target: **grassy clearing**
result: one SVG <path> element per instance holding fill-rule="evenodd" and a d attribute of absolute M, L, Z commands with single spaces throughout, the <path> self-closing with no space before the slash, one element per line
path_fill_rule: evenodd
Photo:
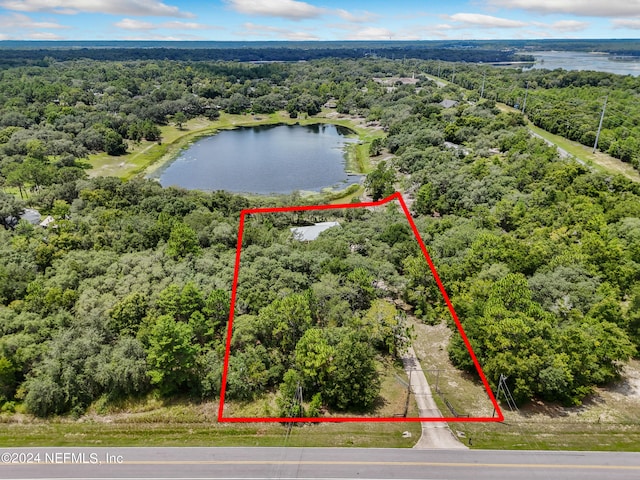
<path fill-rule="evenodd" d="M 20 191 L 17 187 L 2 186 L 1 189 L 4 193 L 12 195 L 23 200 L 27 200 L 31 195 L 28 190 L 28 189 L 23 188 L 22 191 L 22 197 Z"/>
<path fill-rule="evenodd" d="M 19 447 L 73 446 L 260 446 L 341 447 L 411 448 L 420 432 L 413 432 L 412 438 L 402 438 L 402 433 L 417 424 L 387 423 L 341 423 L 294 426 L 288 434 L 288 426 L 266 423 L 242 424 L 194 423 L 175 424 L 158 422 L 145 424 L 133 423 L 67 423 L 51 421 L 51 422 L 27 425 L 21 424 L 0 425 L 0 443 L 4 448 Z"/>
<path fill-rule="evenodd" d="M 573 156 L 600 171 L 606 173 L 620 174 L 636 182 L 640 182 L 640 173 L 629 164 L 624 162 L 609 155 L 601 152 L 592 153 L 592 149 L 577 142 L 572 141 L 560 136 L 552 134 L 536 126 L 529 122 L 529 129 L 547 140 L 553 143 Z"/>
<path fill-rule="evenodd" d="M 527 119 L 527 125 L 530 131 L 538 135 L 547 141 L 555 145 L 580 161 L 598 171 L 605 173 L 620 174 L 636 182 L 640 182 L 640 173 L 629 164 L 624 162 L 609 155 L 601 152 L 592 153 L 592 148 L 583 145 L 578 142 L 572 141 L 558 135 L 553 134 L 534 125 L 531 121 Z M 498 103 L 497 107 L 504 111 L 511 111 L 516 112 L 517 110 L 505 104 Z"/>
<path fill-rule="evenodd" d="M 330 197 L 329 204 L 341 204 L 350 203 L 353 198 L 362 198 L 365 192 L 364 186 L 360 185 L 353 185 L 345 190 L 337 193 Z"/>
<path fill-rule="evenodd" d="M 616 384 L 598 390 L 579 407 L 563 407 L 559 405 L 535 402 L 524 407 L 518 412 L 504 411 L 506 419 L 501 423 L 474 423 L 470 422 L 451 424 L 452 429 L 464 432 L 467 438 L 471 438 L 473 448 L 492 449 L 533 449 L 635 451 L 640 451 L 640 361 L 631 361 L 627 366 L 622 380 Z M 417 337 L 414 347 L 432 388 L 438 384 L 449 402 L 461 413 L 477 416 L 492 416 L 493 408 L 481 384 L 470 376 L 454 369 L 448 358 L 447 346 L 452 333 L 444 324 L 433 326 L 416 323 Z M 450 413 L 439 396 L 434 395 L 443 414 Z"/>

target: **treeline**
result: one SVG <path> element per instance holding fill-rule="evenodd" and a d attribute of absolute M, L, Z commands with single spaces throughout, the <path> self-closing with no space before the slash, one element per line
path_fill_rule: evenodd
<path fill-rule="evenodd" d="M 640 110 L 638 102 L 640 91 L 640 77 L 623 76 L 596 71 L 532 70 L 523 72 L 512 69 L 497 70 L 477 67 L 429 64 L 429 71 L 436 75 L 439 69 L 442 76 L 468 89 L 474 90 L 476 99 L 482 93 L 484 97 L 508 104 L 519 109 L 525 108 L 527 117 L 536 125 L 550 132 L 581 143 L 589 148 L 594 146 L 605 99 L 607 103 L 600 136 L 598 140 L 598 149 L 633 165 L 635 169 L 640 169 Z M 485 86 L 482 91 L 483 79 Z"/>
<path fill-rule="evenodd" d="M 535 39 L 513 40 L 495 40 L 473 41 L 468 43 L 482 45 L 486 48 L 514 48 L 520 51 L 551 51 L 606 52 L 613 54 L 640 56 L 640 48 L 636 39 Z"/>
<path fill-rule="evenodd" d="M 266 96 L 281 96 L 281 108 L 334 98 L 339 109 L 379 123 L 389 134 L 381 144 L 372 145 L 372 154 L 391 152 L 394 158 L 379 164 L 366 180 L 370 195 L 377 199 L 401 187 L 411 201 L 412 213 L 487 376 L 494 387 L 503 373 L 519 403 L 534 398 L 577 403 L 595 387 L 616 379 L 625 360 L 637 353 L 640 331 L 640 186 L 619 176 L 597 174 L 573 162 L 559 159 L 556 150 L 529 136 L 521 114 L 500 112 L 492 100 L 469 97 L 455 85 L 441 88 L 421 75 L 431 64 L 368 59 L 253 66 L 138 62 L 120 65 L 89 62 L 4 72 L 1 84 L 3 99 L 10 90 L 27 119 L 44 111 L 47 88 L 85 88 L 73 74 L 84 71 L 109 100 L 67 105 L 98 120 L 128 118 L 127 109 L 160 90 L 190 92 L 191 98 L 207 98 L 229 110 L 234 95 L 248 102 L 239 112 L 249 111 Z M 220 390 L 221 364 L 240 210 L 249 206 L 305 203 L 299 196 L 256 202 L 222 192 L 188 192 L 141 180 L 87 179 L 79 165 L 64 165 L 48 150 L 54 143 L 41 132 L 59 132 L 40 115 L 35 123 L 14 129 L 2 147 L 25 144 L 22 152 L 2 157 L 2 176 L 18 165 L 39 165 L 30 176 L 48 166 L 52 173 L 45 181 L 29 177 L 20 185 L 33 191 L 26 201 L 0 193 L 0 311 L 0 396 L 5 411 L 21 409 L 40 415 L 84 411 L 89 405 L 156 392 L 162 396 L 216 397 Z M 352 210 L 302 217 L 295 212 L 252 218 L 246 223 L 228 388 L 229 397 L 248 401 L 270 392 L 278 398 L 276 414 L 299 415 L 301 406 L 292 400 L 299 385 L 311 394 L 304 414 L 321 414 L 324 408 L 353 411 L 370 409 L 377 401 L 380 361 L 400 348 L 396 340 L 407 336 L 401 317 L 387 300 L 401 299 L 412 306 L 414 315 L 430 323 L 451 318 L 403 216 L 394 207 L 378 211 Z M 324 232 L 318 240 L 306 244 L 290 240 L 290 225 L 335 219 L 343 226 Z M 44 230 L 23 222 L 9 223 L 27 204 L 54 216 L 57 227 Z M 473 371 L 464 344 L 454 335 L 449 354 L 456 366 Z M 415 72 L 419 84 L 383 86 L 373 77 L 410 77 Z M 60 87 L 41 80 L 58 76 Z M 446 109 L 442 99 L 458 101 Z"/>
<path fill-rule="evenodd" d="M 266 47 L 218 48 L 140 48 L 130 47 L 120 48 L 24 49 L 13 49 L 3 48 L 0 68 L 14 67 L 22 65 L 47 66 L 52 61 L 66 61 L 86 59 L 101 61 L 139 61 L 143 60 L 164 61 L 188 61 L 192 62 L 211 61 L 264 62 L 292 62 L 316 60 L 329 58 L 350 59 L 359 59 L 371 56 L 400 59 L 406 58 L 469 62 L 507 62 L 521 59 L 534 60 L 529 56 L 520 56 L 504 49 L 468 48 L 440 48 L 416 44 L 412 46 L 395 46 L 391 45 L 384 47 L 369 47 L 360 45 L 348 47 L 341 46 L 320 48 L 316 46 L 312 48 L 291 48 L 284 46 L 272 48 Z"/>

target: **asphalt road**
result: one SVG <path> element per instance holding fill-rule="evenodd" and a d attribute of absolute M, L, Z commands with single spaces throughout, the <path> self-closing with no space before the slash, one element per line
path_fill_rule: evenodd
<path fill-rule="evenodd" d="M 185 480 L 220 479 L 360 479 L 373 479 L 492 480 L 499 479 L 538 480 L 564 479 L 595 480 L 640 479 L 640 453 L 449 450 L 287 448 L 66 448 L 22 448 L 9 450 L 0 448 L 0 478 L 7 480 L 18 479 L 175 479 Z"/>

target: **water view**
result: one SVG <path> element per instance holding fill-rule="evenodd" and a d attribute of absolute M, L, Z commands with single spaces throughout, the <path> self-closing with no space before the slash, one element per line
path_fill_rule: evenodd
<path fill-rule="evenodd" d="M 317 192 L 330 187 L 343 188 L 362 180 L 361 176 L 348 174 L 345 170 L 345 146 L 356 141 L 346 136 L 353 133 L 349 129 L 336 125 L 318 124 L 306 126 L 294 125 L 257 126 L 224 131 L 196 142 L 178 156 L 175 160 L 153 175 L 164 186 L 173 186 L 210 191 L 221 190 L 235 192 L 265 194 L 276 193 L 284 194 L 296 191 L 310 191 Z"/>
<path fill-rule="evenodd" d="M 536 63 L 530 68 L 539 69 L 547 69 L 552 70 L 560 68 L 567 70 L 590 70 L 599 71 L 623 75 L 629 75 L 636 76 L 640 75 L 640 58 L 636 57 L 628 57 L 612 55 L 605 53 L 596 53 L 565 51 L 542 51 L 540 52 L 526 52 L 536 57 Z"/>

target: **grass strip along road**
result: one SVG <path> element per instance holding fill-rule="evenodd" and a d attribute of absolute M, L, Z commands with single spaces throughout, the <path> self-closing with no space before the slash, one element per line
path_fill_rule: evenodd
<path fill-rule="evenodd" d="M 88 479 L 164 479 L 222 479 L 312 478 L 429 479 L 486 480 L 498 478 L 517 478 L 521 480 L 546 478 L 581 479 L 636 479 L 640 477 L 640 453 L 591 452 L 493 451 L 431 451 L 384 449 L 260 448 L 103 448 L 45 449 L 30 449 L 0 450 L 0 476 L 5 479 L 83 478 Z"/>

